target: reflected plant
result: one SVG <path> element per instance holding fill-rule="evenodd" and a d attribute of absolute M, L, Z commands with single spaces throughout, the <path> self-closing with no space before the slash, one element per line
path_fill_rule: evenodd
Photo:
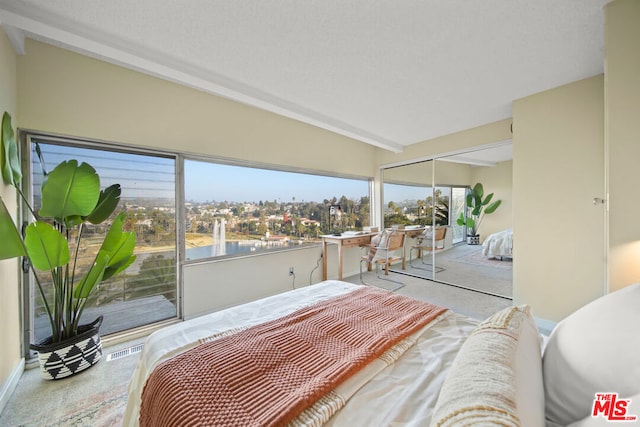
<path fill-rule="evenodd" d="M 501 205 L 501 200 L 492 201 L 494 193 L 491 193 L 485 196 L 483 185 L 480 183 L 476 183 L 472 188 L 468 190 L 465 201 L 468 212 L 466 219 L 463 211 L 457 219 L 457 224 L 460 226 L 466 226 L 468 236 L 479 236 L 477 231 L 485 215 L 492 214 Z"/>

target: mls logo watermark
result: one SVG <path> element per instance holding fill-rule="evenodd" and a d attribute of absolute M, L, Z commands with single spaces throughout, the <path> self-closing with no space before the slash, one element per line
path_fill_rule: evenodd
<path fill-rule="evenodd" d="M 592 417 L 602 416 L 609 421 L 637 421 L 637 416 L 635 415 L 627 414 L 628 406 L 631 401 L 630 399 L 618 399 L 618 393 L 596 393 L 593 405 Z"/>

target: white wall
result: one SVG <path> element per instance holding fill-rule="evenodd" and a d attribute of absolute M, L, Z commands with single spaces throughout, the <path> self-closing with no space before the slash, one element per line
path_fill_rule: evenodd
<path fill-rule="evenodd" d="M 189 318 L 267 296 L 315 283 L 322 281 L 322 247 L 318 245 L 302 249 L 268 252 L 248 258 L 234 258 L 226 260 L 207 261 L 185 265 L 183 270 L 184 278 L 184 317 Z M 359 259 L 364 253 L 361 248 L 343 248 L 344 278 L 358 273 Z M 328 279 L 337 279 L 337 245 L 328 245 Z M 289 274 L 289 267 L 294 267 L 295 280 Z"/>

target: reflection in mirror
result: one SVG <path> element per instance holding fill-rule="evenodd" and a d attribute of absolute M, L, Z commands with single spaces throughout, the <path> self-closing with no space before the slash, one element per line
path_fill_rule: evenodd
<path fill-rule="evenodd" d="M 426 227 L 425 233 L 407 233 L 407 266 L 403 273 L 506 298 L 512 298 L 512 267 L 511 200 L 512 178 L 511 145 L 504 144 L 496 148 L 472 151 L 454 156 L 448 156 L 385 169 L 383 173 L 383 197 L 384 227 Z M 461 214 L 469 215 L 465 200 L 468 190 L 478 182 L 482 182 L 486 195 L 494 192 L 494 200 L 502 200 L 500 207 L 493 213 L 484 217 L 478 230 L 481 245 L 467 245 L 467 228 L 456 221 Z M 442 232 L 446 235 L 440 240 Z"/>
<path fill-rule="evenodd" d="M 384 227 L 420 225 L 418 226 L 432 225 L 434 220 L 433 216 L 436 214 L 435 221 L 448 221 L 448 214 L 445 203 L 439 197 L 439 190 L 435 190 L 436 197 L 434 199 L 434 190 L 432 182 L 432 161 L 427 161 L 384 170 L 384 181 L 383 192 L 384 196 L 383 213 Z"/>

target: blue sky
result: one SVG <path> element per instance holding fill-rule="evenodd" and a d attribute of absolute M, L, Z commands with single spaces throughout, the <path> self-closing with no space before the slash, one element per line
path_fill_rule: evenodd
<path fill-rule="evenodd" d="M 185 165 L 185 200 L 202 201 L 212 200 L 221 201 L 249 202 L 268 201 L 288 202 L 294 200 L 298 202 L 309 201 L 321 202 L 325 199 L 339 198 L 343 195 L 350 199 L 358 199 L 368 195 L 368 182 L 364 180 L 356 180 L 297 173 L 283 173 L 279 171 L 233 166 L 204 162 L 186 160 Z"/>
<path fill-rule="evenodd" d="M 326 199 L 345 197 L 358 200 L 368 195 L 369 185 L 367 180 L 347 179 L 299 173 L 274 171 L 263 169 L 225 165 L 201 161 L 185 160 L 185 200 L 203 202 L 208 201 L 251 202 L 268 201 L 287 202 L 322 201 Z M 123 186 L 123 198 L 150 197 L 173 198 L 175 183 L 174 162 L 172 158 L 153 157 L 137 154 L 113 152 L 92 149 L 42 144 L 45 161 L 49 171 L 62 160 L 74 158 L 90 163 L 100 174 L 102 188 L 117 182 Z M 401 185 L 385 184 L 385 205 L 389 200 L 398 201 L 423 199 L 432 193 L 426 188 Z M 40 168 L 38 160 L 34 158 L 34 171 L 38 172 Z"/>

